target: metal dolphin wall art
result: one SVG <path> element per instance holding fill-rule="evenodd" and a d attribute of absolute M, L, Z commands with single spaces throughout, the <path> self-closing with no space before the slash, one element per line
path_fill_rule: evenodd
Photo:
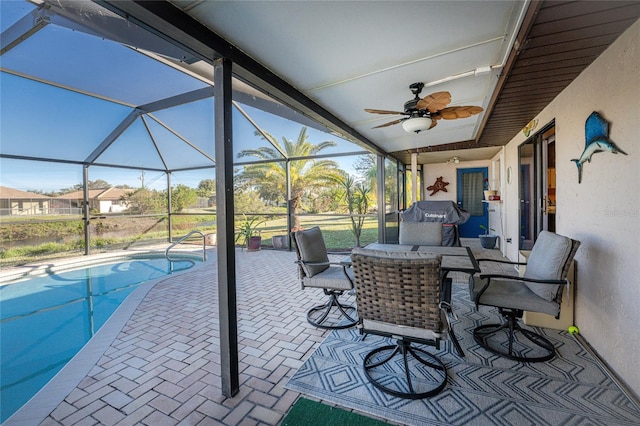
<path fill-rule="evenodd" d="M 622 153 L 620 154 L 628 155 L 614 144 L 609 138 L 609 124 L 605 119 L 601 117 L 599 113 L 594 111 L 590 114 L 585 123 L 585 138 L 586 146 L 579 159 L 571 159 L 576 163 L 578 170 L 578 180 L 581 184 L 583 165 L 586 161 L 590 162 L 593 154 L 600 152 L 609 152 L 615 154 Z"/>

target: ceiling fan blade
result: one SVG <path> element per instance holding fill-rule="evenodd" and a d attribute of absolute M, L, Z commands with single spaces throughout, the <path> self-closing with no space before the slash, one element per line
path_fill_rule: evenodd
<path fill-rule="evenodd" d="M 378 128 L 385 127 L 400 123 L 401 122 L 405 120 L 405 118 L 401 118 L 396 120 L 395 120 L 384 124 L 373 127 L 373 129 Z"/>
<path fill-rule="evenodd" d="M 426 109 L 430 112 L 436 112 L 446 107 L 451 101 L 451 96 L 449 92 L 445 91 L 437 92 L 428 95 L 418 101 L 415 108 L 422 109 Z"/>
<path fill-rule="evenodd" d="M 483 111 L 483 107 L 473 106 L 455 106 L 446 108 L 438 112 L 439 117 L 446 120 L 450 120 L 462 118 L 467 118 L 473 115 L 478 114 Z"/>
<path fill-rule="evenodd" d="M 404 112 L 392 111 L 387 110 L 369 109 L 365 109 L 366 112 L 378 114 L 389 114 L 398 115 L 405 114 Z"/>
<path fill-rule="evenodd" d="M 437 125 L 437 119 L 433 117 L 432 118 L 432 123 L 430 127 L 429 126 L 429 130 L 433 128 Z"/>

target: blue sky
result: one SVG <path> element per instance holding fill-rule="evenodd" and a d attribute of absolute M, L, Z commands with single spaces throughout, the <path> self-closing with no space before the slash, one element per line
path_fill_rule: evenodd
<path fill-rule="evenodd" d="M 3 68 L 57 83 L 57 87 L 4 72 L 0 73 L 0 152 L 13 155 L 84 161 L 103 140 L 125 119 L 135 106 L 162 99 L 203 87 L 203 82 L 187 76 L 129 48 L 102 38 L 50 24 L 2 56 Z M 162 164 L 149 134 L 149 130 L 171 168 L 211 164 L 208 160 L 154 120 L 146 119 L 146 126 L 139 117 L 98 160 L 103 162 L 123 164 L 137 168 L 132 170 L 97 167 L 89 168 L 89 180 L 102 179 L 114 185 L 141 186 L 141 167 L 162 168 Z M 82 183 L 82 169 L 79 165 L 11 160 L 3 157 L 0 161 L 0 185 L 26 190 L 55 191 Z M 155 112 L 154 116 L 207 154 L 213 157 L 213 102 L 211 98 Z M 296 140 L 302 125 L 245 105 L 246 110 L 257 124 L 279 140 L 283 137 Z M 234 113 L 234 151 L 264 145 L 264 141 L 254 135 L 255 129 L 238 113 Z M 27 2 L 1 1 L 2 31 L 34 7 Z M 322 153 L 332 153 L 360 151 L 359 147 L 329 134 L 310 128 L 308 132 L 311 143 L 334 140 L 339 145 Z M 196 186 L 200 180 L 214 177 L 212 170 L 173 173 L 172 184 Z M 145 186 L 166 187 L 166 178 L 162 172 L 146 171 Z M 338 157 L 334 160 L 353 175 L 353 157 Z M 79 88 L 78 93 L 62 87 Z M 96 94 L 100 97 L 89 96 L 84 93 Z"/>
<path fill-rule="evenodd" d="M 83 161 L 128 113 L 131 109 L 30 81 L 2 73 L 2 106 L 10 104 L 14 107 L 1 109 L 0 151 L 9 154 Z M 49 192 L 71 187 L 82 182 L 82 165 L 19 160 L 0 158 L 0 185 L 23 190 L 38 190 Z M 149 166 L 160 167 L 161 163 L 141 120 L 127 130 L 99 160 L 105 162 L 118 161 L 131 165 L 144 156 Z M 203 114 L 189 108 L 179 108 L 157 112 L 157 117 L 209 153 L 213 155 L 213 133 L 212 124 L 203 119 Z M 244 107 L 256 123 L 279 140 L 284 137 L 295 141 L 303 125 L 248 107 Z M 142 170 L 92 166 L 89 170 L 89 180 L 104 180 L 113 185 L 142 186 Z M 239 114 L 234 114 L 234 138 L 237 142 L 236 151 L 267 144 L 255 134 L 255 128 Z M 194 187 L 202 180 L 215 178 L 213 169 L 172 173 L 172 185 L 183 184 Z M 312 128 L 308 128 L 309 139 L 315 144 L 330 139 L 339 144 L 326 152 L 349 152 L 361 150 L 358 146 Z M 163 154 L 175 160 L 191 148 L 167 132 L 165 145 L 173 143 L 177 148 L 168 150 Z M 160 189 L 166 188 L 165 173 L 147 170 L 144 174 L 145 186 Z M 357 157 L 336 157 L 335 161 L 344 169 L 353 174 L 353 163 Z M 43 113 L 33 112 L 32 104 L 40 95 L 48 98 L 40 104 Z M 158 142 L 162 141 L 158 123 L 148 120 Z M 204 116 L 211 117 L 213 106 L 208 104 Z M 141 148 L 132 148 L 138 142 Z"/>

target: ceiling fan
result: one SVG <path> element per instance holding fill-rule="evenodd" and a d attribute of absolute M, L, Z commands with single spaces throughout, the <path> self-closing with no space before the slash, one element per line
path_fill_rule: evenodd
<path fill-rule="evenodd" d="M 366 112 L 378 114 L 405 115 L 404 117 L 373 127 L 377 128 L 385 127 L 401 123 L 406 131 L 419 133 L 421 131 L 431 129 L 437 125 L 437 121 L 441 119 L 450 120 L 469 117 L 483 111 L 483 108 L 478 106 L 456 106 L 446 107 L 451 101 L 451 94 L 446 91 L 432 93 L 422 98 L 418 97 L 425 84 L 419 81 L 408 86 L 415 97 L 405 103 L 403 112 L 373 109 L 365 109 Z"/>

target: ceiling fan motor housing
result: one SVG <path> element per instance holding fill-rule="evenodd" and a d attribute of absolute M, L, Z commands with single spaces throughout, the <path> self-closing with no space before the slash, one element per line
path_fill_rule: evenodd
<path fill-rule="evenodd" d="M 421 92 L 424 86 L 424 83 L 422 82 L 417 82 L 415 83 L 414 83 L 409 86 L 412 93 L 417 97 Z"/>
<path fill-rule="evenodd" d="M 419 95 L 424 87 L 424 83 L 420 82 L 417 82 L 410 85 L 409 87 L 411 91 L 415 96 L 414 98 L 404 103 L 404 110 L 405 114 L 410 114 L 414 115 L 418 110 L 416 107 L 420 99 Z"/>
<path fill-rule="evenodd" d="M 416 106 L 420 99 L 416 98 L 405 102 L 404 107 L 404 111 L 407 115 L 417 110 Z"/>

